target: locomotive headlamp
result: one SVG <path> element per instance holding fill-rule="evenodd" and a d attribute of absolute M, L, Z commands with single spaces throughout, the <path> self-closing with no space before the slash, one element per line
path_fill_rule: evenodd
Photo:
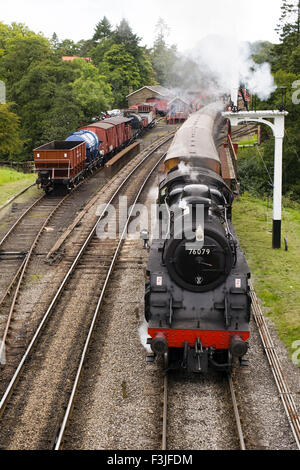
<path fill-rule="evenodd" d="M 147 229 L 143 229 L 140 231 L 140 235 L 141 239 L 146 240 L 150 239 L 149 238 L 148 230 Z"/>
<path fill-rule="evenodd" d="M 143 248 L 147 248 L 148 246 L 149 237 L 149 233 L 147 229 L 144 229 L 140 231 L 140 237 L 143 241 Z"/>
<path fill-rule="evenodd" d="M 205 241 L 204 240 L 204 231 L 201 225 L 199 225 L 196 231 L 196 241 L 201 242 Z"/>

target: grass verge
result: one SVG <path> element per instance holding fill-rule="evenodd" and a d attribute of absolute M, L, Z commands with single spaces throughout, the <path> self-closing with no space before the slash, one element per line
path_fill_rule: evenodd
<path fill-rule="evenodd" d="M 253 145 L 257 143 L 258 141 L 257 136 L 255 133 L 251 138 L 247 138 L 239 141 L 238 144 L 241 145 Z"/>
<path fill-rule="evenodd" d="M 36 180 L 36 175 L 31 173 L 32 174 L 27 174 L 8 168 L 0 168 L 0 206 L 2 205 L 11 198 Z"/>
<path fill-rule="evenodd" d="M 283 211 L 282 224 L 282 239 L 287 236 L 288 242 L 288 251 L 284 250 L 283 243 L 281 250 L 272 250 L 272 205 L 259 199 L 245 195 L 238 198 L 234 205 L 233 218 L 233 223 L 241 245 L 245 253 L 251 272 L 253 282 L 258 296 L 263 304 L 265 313 L 273 320 L 279 336 L 292 354 L 294 350 L 292 346 L 294 341 L 300 340 L 300 211 L 289 207 Z"/>

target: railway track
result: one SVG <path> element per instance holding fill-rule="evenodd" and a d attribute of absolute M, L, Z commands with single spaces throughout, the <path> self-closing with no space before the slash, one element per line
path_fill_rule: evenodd
<path fill-rule="evenodd" d="M 239 450 L 246 450 L 245 442 L 241 422 L 237 401 L 236 395 L 232 379 L 231 374 L 227 374 L 227 378 L 228 388 L 230 392 L 231 402 L 234 418 L 234 424 L 232 423 L 233 427 L 235 424 L 237 436 L 239 443 Z M 168 394 L 169 383 L 168 372 L 166 372 L 164 376 L 163 383 L 163 393 L 162 404 L 163 408 L 162 413 L 162 429 L 161 450 L 165 451 L 168 450 Z M 205 434 L 199 425 L 199 434 Z M 199 390 L 201 390 L 201 385 L 199 385 Z M 201 450 L 200 448 L 197 450 Z"/>
<path fill-rule="evenodd" d="M 66 407 L 68 415 L 72 407 L 68 398 L 75 396 L 73 381 L 78 382 L 81 373 L 77 371 L 78 365 L 82 367 L 93 327 L 96 321 L 110 276 L 123 241 L 122 237 L 116 240 L 99 240 L 96 233 L 99 220 L 102 218 L 108 205 L 114 203 L 119 195 L 126 193 L 130 201 L 129 205 L 136 201 L 146 182 L 152 173 L 154 165 L 158 164 L 162 156 L 154 153 L 174 135 L 170 134 L 167 139 L 160 139 L 160 143 L 142 158 L 125 178 L 118 174 L 109 185 L 110 199 L 103 195 L 99 202 L 106 205 L 99 218 L 80 245 L 79 249 L 41 321 L 2 398 L 0 405 L 0 414 L 2 418 L 2 428 L 0 436 L 3 447 L 44 449 L 52 447 L 55 435 L 56 449 L 61 445 L 64 431 L 68 418 L 64 418 L 62 411 Z M 5 428 L 11 426 L 12 420 L 15 424 L 13 431 L 14 436 L 8 444 Z M 145 180 L 144 172 L 148 172 L 148 176 Z M 27 435 L 26 443 L 22 440 Z"/>
<path fill-rule="evenodd" d="M 86 248 L 84 255 L 82 255 L 53 306 L 56 310 L 57 302 L 61 302 L 61 309 L 57 312 L 53 311 L 49 315 L 54 317 L 53 326 L 50 325 L 50 335 L 43 340 L 43 328 L 47 328 L 47 318 L 32 349 L 37 348 L 37 356 L 33 363 L 34 370 L 38 370 L 41 366 L 41 361 L 51 362 L 52 354 L 47 357 L 44 349 L 40 350 L 38 344 L 42 341 L 45 347 L 49 346 L 49 337 L 51 343 L 57 327 L 70 300 L 70 295 L 75 289 L 84 290 L 79 287 L 80 277 L 92 274 L 92 278 L 86 277 L 85 281 L 86 285 L 95 275 L 102 279 L 100 297 L 92 299 L 90 295 L 91 306 L 94 314 L 89 319 L 90 324 L 83 347 L 80 347 L 80 358 L 77 354 L 74 360 L 80 365 L 76 370 L 72 368 L 71 374 L 76 378 L 69 384 L 69 376 L 60 377 L 57 381 L 59 392 L 65 396 L 57 395 L 60 402 L 47 408 L 48 417 L 55 421 L 55 429 L 51 428 L 49 433 L 43 435 L 35 448 L 53 448 L 57 450 L 62 448 L 64 439 L 80 382 L 82 371 L 86 364 L 89 347 L 94 328 L 101 311 L 103 298 L 118 256 L 116 252 L 122 245 L 122 238 L 117 242 L 101 243 L 101 250 L 97 251 L 99 242 L 92 237 Z M 254 291 L 252 286 L 251 293 L 253 301 L 253 315 L 261 331 L 261 335 L 265 350 L 270 362 L 272 371 L 279 388 L 279 392 L 288 416 L 297 444 L 299 449 L 299 417 L 286 381 L 284 377 L 271 339 L 268 332 Z M 26 421 L 22 414 L 24 394 L 28 393 L 33 376 L 29 369 L 30 381 L 25 383 L 21 372 L 18 378 L 23 388 L 23 394 L 14 388 L 9 392 L 14 402 L 9 402 L 10 398 L 2 410 L 2 399 L 0 407 L 0 412 L 3 416 L 5 434 L 5 422 L 11 426 L 15 418 L 6 417 L 6 413 L 16 413 L 17 418 Z M 245 445 L 232 381 L 229 375 L 228 380 L 228 388 L 231 396 L 240 446 L 240 449 L 245 449 Z M 164 379 L 165 383 L 164 391 L 163 426 L 162 437 L 162 450 L 166 450 L 168 442 L 167 436 L 168 424 L 168 375 Z M 17 436 L 17 440 L 27 433 L 33 435 L 34 431 L 23 427 Z M 65 332 L 71 323 L 75 312 L 70 311 L 65 327 Z M 40 386 L 35 386 L 36 396 L 34 402 L 39 405 L 37 396 L 41 391 Z M 27 367 L 26 363 L 30 361 L 30 353 L 27 357 L 22 367 Z M 96 259 L 100 266 L 98 271 L 92 259 Z M 35 409 L 31 407 L 31 411 L 27 410 L 29 418 Z M 73 266 L 75 256 L 69 259 Z M 48 426 L 44 420 L 44 433 Z M 97 286 L 93 286 L 89 291 L 96 290 Z M 71 348 L 68 355 L 73 359 Z M 89 311 L 87 301 L 85 313 Z M 43 373 L 45 382 L 47 381 L 47 376 Z M 62 299 L 65 290 L 68 294 Z M 58 356 L 60 348 L 55 349 Z M 20 448 L 24 448 L 19 440 Z M 76 314 L 80 313 L 79 306 Z M 78 334 L 75 341 L 80 339 Z M 63 337 L 67 333 L 61 333 Z M 83 321 L 81 317 L 81 326 Z"/>
<path fill-rule="evenodd" d="M 13 344 L 15 337 L 9 338 L 11 323 L 14 318 L 16 309 L 21 291 L 23 287 L 28 269 L 36 254 L 38 243 L 57 213 L 58 213 L 60 208 L 62 212 L 60 216 L 62 220 L 64 216 L 64 212 L 70 210 L 71 205 L 69 200 L 74 196 L 75 192 L 73 191 L 63 196 L 48 197 L 43 194 L 21 213 L 0 241 L 0 263 L 2 275 L 0 283 L 0 356 L 1 360 L 0 363 L 5 362 L 7 358 L 4 354 L 4 348 L 7 353 L 11 347 L 13 350 L 15 345 L 18 350 L 18 345 Z M 82 181 L 77 187 L 82 186 L 86 181 Z"/>
<path fill-rule="evenodd" d="M 44 195 L 42 195 L 27 208 L 21 214 L 5 234 L 0 241 L 0 262 L 4 260 L 9 260 L 13 257 L 17 258 L 15 264 L 20 265 L 19 258 L 24 258 L 32 246 L 32 240 L 42 224 L 43 216 L 46 217 L 51 211 L 52 200 L 46 204 L 46 199 Z M 10 277 L 8 272 L 3 272 L 0 285 L 2 296 L 0 302 L 0 306 L 3 301 L 3 292 L 5 289 L 5 281 L 7 281 L 7 277 Z M 5 266 L 10 268 L 13 273 L 18 270 L 13 266 Z M 40 208 L 39 207 L 45 199 L 45 203 L 44 207 Z M 41 216 L 37 219 L 38 210 L 43 213 L 38 214 Z M 28 217 L 28 221 L 26 224 L 26 215 Z M 54 208 L 55 206 L 55 200 L 54 202 Z M 17 231 L 19 228 L 19 234 Z M 33 223 L 30 224 L 31 220 Z"/>
<path fill-rule="evenodd" d="M 15 195 L 7 201 L 2 205 L 0 207 L 0 211 L 1 211 L 11 204 L 22 195 L 30 189 L 34 187 L 36 184 L 37 183 L 32 183 L 26 187 L 21 191 Z"/>
<path fill-rule="evenodd" d="M 0 357 L 3 357 L 3 351 L 7 344 L 8 334 L 15 307 L 24 277 L 35 248 L 45 228 L 61 205 L 65 202 L 69 195 L 62 197 L 48 199 L 43 195 L 29 207 L 16 221 L 0 242 L 1 251 L 0 256 L 2 263 L 2 282 L 9 282 L 4 291 L 0 300 L 0 311 L 2 312 L 0 324 L 1 332 L 0 353 Z M 2 313 L 5 309 L 9 312 L 6 314 Z M 37 219 L 37 223 L 32 223 L 31 221 Z"/>
<path fill-rule="evenodd" d="M 0 282 L 0 309 L 2 308 L 5 300 L 11 295 L 12 289 L 16 282 L 21 280 L 24 274 L 23 269 L 28 263 L 31 257 L 41 235 L 58 209 L 73 195 L 73 190 L 71 192 L 63 196 L 48 197 L 43 194 L 21 213 L 0 241 L 0 262 L 3 275 Z M 85 182 L 81 182 L 79 187 Z"/>
<path fill-rule="evenodd" d="M 250 282 L 250 291 L 252 302 L 252 313 L 257 326 L 264 350 L 274 378 L 278 391 L 280 397 L 298 449 L 300 451 L 300 416 L 297 410 L 296 405 L 287 380 L 284 373 L 271 336 L 257 297 L 251 281 Z"/>
<path fill-rule="evenodd" d="M 12 335 L 13 328 L 10 323 L 14 320 L 23 316 L 16 313 L 16 309 L 18 309 L 19 297 L 25 282 L 28 269 L 31 265 L 37 254 L 37 249 L 41 236 L 45 234 L 45 230 L 49 230 L 55 233 L 55 227 L 48 227 L 56 214 L 59 214 L 62 224 L 66 217 L 66 213 L 77 210 L 78 204 L 82 204 L 78 190 L 82 193 L 88 192 L 82 188 L 92 186 L 90 178 L 81 182 L 75 190 L 64 196 L 51 197 L 41 196 L 36 200 L 19 215 L 7 232 L 0 241 L 0 264 L 1 268 L 0 291 L 0 364 L 6 362 L 8 353 L 12 350 L 12 354 L 16 354 L 19 348 L 18 333 Z M 63 239 L 67 238 L 71 233 L 79 222 L 80 218 L 76 218 L 76 223 L 71 226 Z M 40 251 L 49 250 L 47 258 L 50 263 L 51 245 L 47 248 L 44 244 Z M 81 210 L 83 216 L 86 210 Z M 89 194 L 83 197 L 89 198 Z M 97 171 L 93 176 L 98 175 Z M 50 238 L 48 243 L 52 243 Z M 88 180 L 89 184 L 85 184 Z M 95 189 L 91 187 L 91 191 Z"/>
<path fill-rule="evenodd" d="M 233 142 L 237 142 L 243 138 L 241 137 L 246 137 L 250 138 L 250 137 L 254 132 L 257 128 L 257 124 L 245 124 L 247 125 L 242 125 L 238 127 L 240 128 L 233 129 L 231 134 L 231 138 Z M 227 139 L 227 129 L 224 129 L 222 133 L 216 140 L 216 142 L 218 146 L 222 146 Z"/>
<path fill-rule="evenodd" d="M 70 417 L 75 401 L 76 393 L 78 389 L 82 372 L 88 353 L 89 347 L 95 326 L 98 319 L 108 283 L 110 279 L 119 253 L 123 244 L 128 225 L 135 206 L 136 205 L 145 186 L 152 174 L 166 154 L 163 154 L 151 170 L 150 170 L 140 186 L 136 195 L 129 214 L 111 260 L 104 282 L 102 290 L 97 303 L 87 337 L 80 360 L 79 366 L 77 370 L 75 379 L 73 385 L 72 390 L 59 432 L 55 441 L 54 449 L 58 450 L 62 448 L 64 437 Z"/>
<path fill-rule="evenodd" d="M 250 292 L 252 300 L 252 314 L 259 332 L 260 337 L 278 392 L 281 401 L 295 442 L 297 449 L 300 449 L 300 416 L 297 409 L 294 398 L 283 370 L 270 333 L 254 289 L 250 281 Z M 165 373 L 163 385 L 163 392 L 162 431 L 161 450 L 168 450 L 168 440 L 173 441 L 172 434 L 168 435 L 169 429 L 168 417 L 170 412 L 168 409 L 173 408 L 168 405 L 168 396 L 174 394 L 171 389 L 169 393 L 169 375 Z M 236 431 L 236 436 L 238 437 L 240 450 L 246 450 L 246 445 L 242 426 L 238 403 L 233 380 L 230 374 L 227 378 L 231 399 L 232 416 L 234 416 Z M 255 436 L 248 433 L 246 439 L 250 439 L 252 447 L 255 440 Z M 243 422 L 245 418 L 243 409 L 241 410 Z M 184 396 L 184 391 L 180 391 L 180 396 Z M 175 426 L 171 424 L 173 430 Z"/>
<path fill-rule="evenodd" d="M 242 137 L 251 135 L 256 129 L 257 131 L 257 124 L 247 124 L 235 129 L 233 129 L 232 134 L 232 140 L 240 139 Z"/>
<path fill-rule="evenodd" d="M 240 416 L 238 406 L 236 395 L 233 382 L 232 379 L 231 374 L 228 374 L 228 381 L 233 407 L 237 432 L 238 438 L 239 440 L 240 450 L 246 450 L 246 449 L 243 430 L 242 428 Z"/>

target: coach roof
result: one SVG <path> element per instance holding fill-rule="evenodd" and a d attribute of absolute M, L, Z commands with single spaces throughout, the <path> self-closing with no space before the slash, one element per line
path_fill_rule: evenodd
<path fill-rule="evenodd" d="M 177 132 L 170 147 L 165 160 L 166 161 L 176 158 L 187 160 L 194 157 L 200 157 L 219 161 L 219 156 L 214 142 L 213 133 L 214 122 L 217 114 L 217 110 L 210 107 L 206 107 L 201 110 L 192 114 L 189 118 L 181 127 Z"/>

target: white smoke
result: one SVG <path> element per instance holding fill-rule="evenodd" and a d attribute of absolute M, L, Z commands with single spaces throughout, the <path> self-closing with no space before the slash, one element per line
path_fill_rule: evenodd
<path fill-rule="evenodd" d="M 274 92 L 276 88 L 273 77 L 271 73 L 271 68 L 269 63 L 264 63 L 260 65 L 255 64 L 252 72 L 247 77 L 246 75 L 244 80 L 250 92 L 257 95 L 261 100 L 267 100 L 272 92 Z M 264 86 L 261 85 L 264 84 Z"/>
<path fill-rule="evenodd" d="M 182 174 L 184 175 L 189 174 L 191 180 L 197 182 L 199 174 L 194 170 L 192 168 L 189 164 L 182 161 L 181 161 L 178 166 L 178 171 Z"/>
<path fill-rule="evenodd" d="M 142 346 L 146 349 L 147 353 L 151 353 L 152 351 L 150 345 L 147 345 L 147 340 L 150 336 L 148 334 L 148 323 L 145 321 L 144 321 L 139 328 L 138 333 L 139 331 L 139 336 Z"/>
<path fill-rule="evenodd" d="M 248 43 L 239 43 L 234 37 L 214 35 L 209 35 L 198 42 L 194 48 L 184 54 L 175 66 L 176 71 L 186 82 L 187 78 L 183 75 L 187 69 L 186 64 L 188 60 L 193 61 L 196 65 L 190 67 L 188 81 L 209 92 L 227 93 L 231 94 L 234 89 L 236 94 L 239 86 L 243 84 L 252 94 L 256 94 L 259 98 L 263 100 L 267 99 L 276 88 L 271 72 L 270 63 L 256 64 L 251 57 L 251 50 Z"/>
<path fill-rule="evenodd" d="M 151 203 L 155 203 L 158 197 L 158 186 L 152 186 L 149 191 L 148 195 L 148 199 L 149 199 Z"/>

